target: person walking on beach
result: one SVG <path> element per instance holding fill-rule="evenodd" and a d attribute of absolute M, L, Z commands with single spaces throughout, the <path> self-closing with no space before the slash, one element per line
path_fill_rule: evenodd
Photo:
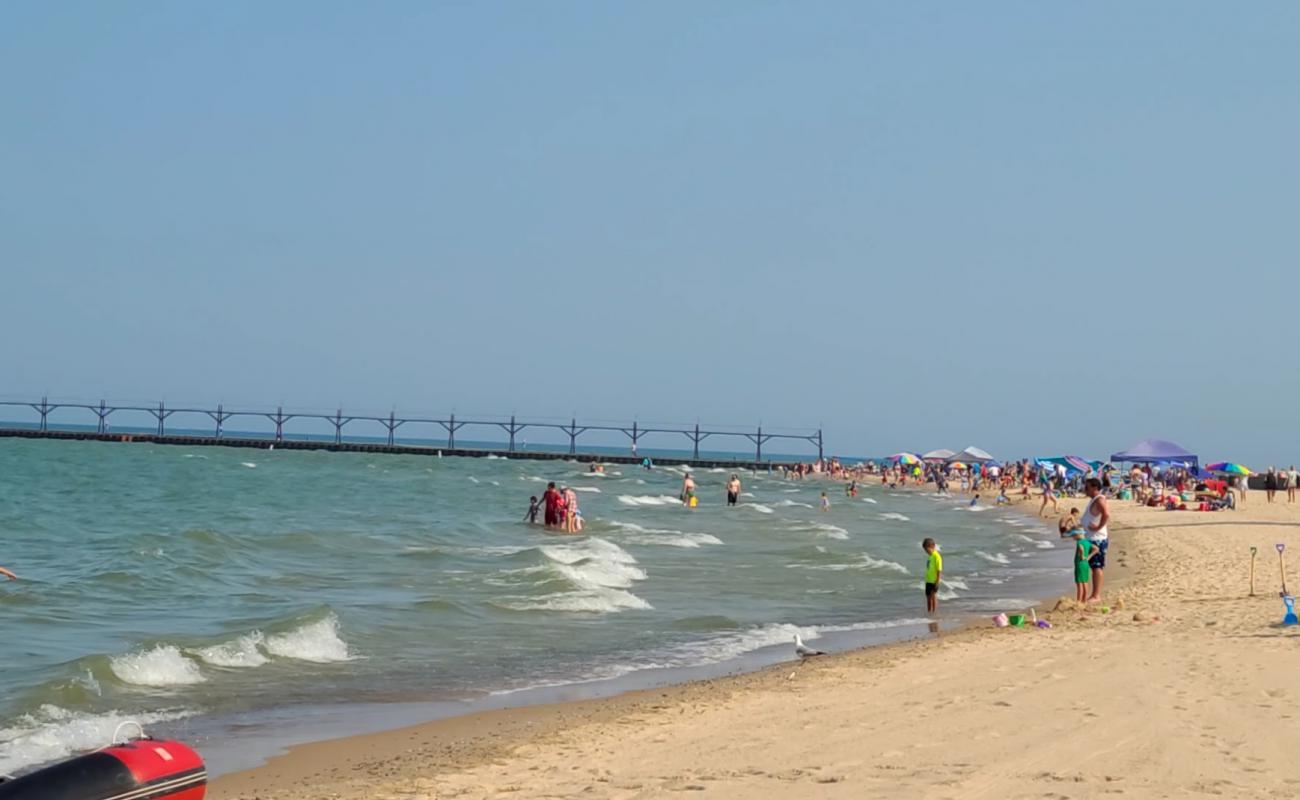
<path fill-rule="evenodd" d="M 937 613 L 937 599 L 938 587 L 942 577 L 943 565 L 942 557 L 938 551 L 938 547 L 934 539 L 927 537 L 922 541 L 922 548 L 927 555 L 925 592 L 927 612 L 932 615 Z"/>
<path fill-rule="evenodd" d="M 1271 504 L 1274 500 L 1278 485 L 1277 473 L 1274 467 L 1270 466 L 1267 471 L 1265 478 L 1265 486 L 1267 502 Z"/>
<path fill-rule="evenodd" d="M 1054 486 L 1054 477 L 1051 472 L 1045 471 L 1042 474 L 1042 502 L 1040 506 L 1039 517 L 1045 516 L 1046 505 L 1050 501 L 1053 506 L 1053 513 L 1059 513 L 1059 507 Z"/>
<path fill-rule="evenodd" d="M 1087 538 L 1094 546 L 1089 562 L 1091 569 L 1092 591 L 1087 603 L 1100 603 L 1108 545 L 1108 523 L 1110 518 L 1107 500 L 1101 493 L 1101 481 L 1096 478 L 1088 478 L 1085 484 L 1085 493 L 1089 498 L 1089 503 L 1085 508 L 1080 522 Z"/>
<path fill-rule="evenodd" d="M 737 474 L 732 474 L 727 486 L 727 506 L 736 506 L 742 487 L 741 482 Z"/>
<path fill-rule="evenodd" d="M 1297 472 L 1295 465 L 1291 465 L 1287 472 L 1288 476 L 1287 493 L 1289 503 L 1294 503 L 1296 499 L 1297 489 L 1300 484 L 1300 473 Z"/>

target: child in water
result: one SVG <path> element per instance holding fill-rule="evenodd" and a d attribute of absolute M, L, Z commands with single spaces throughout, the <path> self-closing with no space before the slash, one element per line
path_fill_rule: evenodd
<path fill-rule="evenodd" d="M 536 525 L 538 515 L 540 510 L 541 504 L 536 496 L 531 496 L 529 508 L 523 518 L 523 520 Z"/>
<path fill-rule="evenodd" d="M 821 491 L 820 501 L 821 511 L 826 513 L 829 509 L 830 505 L 827 494 L 824 490 L 822 493 Z"/>

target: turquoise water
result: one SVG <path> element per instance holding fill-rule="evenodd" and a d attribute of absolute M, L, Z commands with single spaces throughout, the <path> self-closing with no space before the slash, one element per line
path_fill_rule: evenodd
<path fill-rule="evenodd" d="M 10 772 L 104 742 L 122 718 L 216 742 L 242 721 L 272 718 L 284 726 L 324 705 L 362 706 L 498 697 L 533 687 L 566 685 L 733 663 L 758 653 L 771 660 L 790 657 L 792 635 L 847 646 L 858 636 L 924 634 L 921 537 L 940 540 L 951 580 L 943 595 L 945 617 L 1018 608 L 1067 584 L 1069 553 L 1044 526 L 1006 511 L 968 507 L 965 501 L 868 487 L 851 501 L 838 486 L 747 474 L 740 508 L 723 506 L 724 472 L 697 472 L 702 502 L 693 512 L 677 504 L 680 470 L 615 467 L 600 477 L 573 463 L 16 440 L 0 440 L 0 562 L 24 578 L 0 587 L 0 612 L 6 640 L 0 659 L 0 770 Z M 587 525 L 584 536 L 560 536 L 520 522 L 530 494 L 540 495 L 549 479 L 577 487 Z M 823 487 L 832 499 L 829 513 L 816 510 Z"/>

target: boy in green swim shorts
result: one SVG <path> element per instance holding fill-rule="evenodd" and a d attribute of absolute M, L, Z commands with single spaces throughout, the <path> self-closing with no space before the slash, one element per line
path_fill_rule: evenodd
<path fill-rule="evenodd" d="M 1076 586 L 1076 602 L 1086 603 L 1089 595 L 1091 578 L 1091 568 L 1089 561 L 1096 545 L 1092 542 L 1084 538 L 1084 532 L 1082 528 L 1076 527 L 1070 532 L 1076 544 L 1074 558 L 1074 578 Z"/>

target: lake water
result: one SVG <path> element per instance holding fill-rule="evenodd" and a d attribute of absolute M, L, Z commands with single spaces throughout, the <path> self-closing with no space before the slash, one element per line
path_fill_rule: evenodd
<path fill-rule="evenodd" d="M 834 648 L 925 633 L 922 537 L 936 537 L 945 556 L 944 619 L 1016 609 L 1068 585 L 1069 551 L 1046 526 L 1013 512 L 968 505 L 967 501 L 866 485 L 854 500 L 839 485 L 746 473 L 741 506 L 724 507 L 725 471 L 697 471 L 701 505 L 690 511 L 677 502 L 682 469 L 613 467 L 600 476 L 575 463 L 16 440 L 0 441 L 0 559 L 24 579 L 0 586 L 0 772 L 10 772 L 106 742 L 121 719 L 138 719 L 158 733 L 179 733 L 220 754 L 239 725 L 300 728 L 322 709 L 445 708 L 526 694 L 529 689 L 682 676 L 791 657 L 794 632 Z M 577 487 L 586 524 L 584 536 L 563 536 L 520 522 L 531 494 L 540 496 L 549 480 Z M 832 501 L 828 513 L 817 509 L 823 489 Z"/>

